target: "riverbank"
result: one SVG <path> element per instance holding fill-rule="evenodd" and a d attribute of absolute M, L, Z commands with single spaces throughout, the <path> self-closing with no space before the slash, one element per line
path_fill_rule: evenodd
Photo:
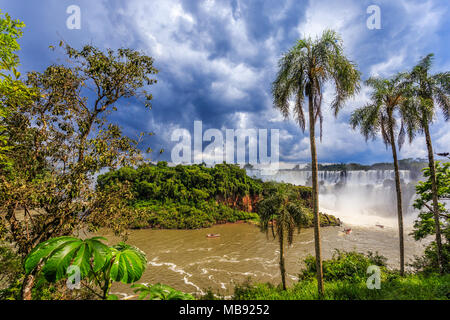
<path fill-rule="evenodd" d="M 349 281 L 325 281 L 324 288 L 325 293 L 323 297 L 319 297 L 317 290 L 317 283 L 315 280 L 303 281 L 296 283 L 285 291 L 278 287 L 271 284 L 264 283 L 254 284 L 246 283 L 236 288 L 232 299 L 235 300 L 341 300 L 450 300 L 450 275 L 439 276 L 438 274 L 427 276 L 415 274 L 410 274 L 403 277 L 392 277 L 387 280 L 380 282 L 380 289 L 368 289 L 367 284 L 363 281 L 357 283 L 353 283 Z M 205 298 L 212 298 L 211 295 Z"/>

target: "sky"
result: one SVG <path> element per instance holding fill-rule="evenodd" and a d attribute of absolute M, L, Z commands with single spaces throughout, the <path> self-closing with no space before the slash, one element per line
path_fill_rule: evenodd
<path fill-rule="evenodd" d="M 309 131 L 302 132 L 293 119 L 286 119 L 272 106 L 271 85 L 276 76 L 278 59 L 301 38 L 319 36 L 324 29 L 332 28 L 342 36 L 347 57 L 357 64 L 364 80 L 371 76 L 389 77 L 400 71 L 407 71 L 425 55 L 432 52 L 435 56 L 432 72 L 450 71 L 450 14 L 447 1 L 431 0 L 426 1 L 404 0 L 393 1 L 329 0 L 304 1 L 294 0 L 261 1 L 253 0 L 110 0 L 69 0 L 0 0 L 0 9 L 25 22 L 24 36 L 20 41 L 20 72 L 43 71 L 48 65 L 59 62 L 57 54 L 47 48 L 63 40 L 77 48 L 89 43 L 102 49 L 127 47 L 138 50 L 154 58 L 154 65 L 159 71 L 156 84 L 147 89 L 153 94 L 152 110 L 147 110 L 138 100 L 124 101 L 123 106 L 111 119 L 122 127 L 125 134 L 134 136 L 141 131 L 152 131 L 154 135 L 145 139 L 143 147 L 166 150 L 160 156 L 156 152 L 149 157 L 155 160 L 171 160 L 171 150 L 177 142 L 171 141 L 173 130 L 184 129 L 193 134 L 194 121 L 202 121 L 204 130 L 214 128 L 221 130 L 225 136 L 225 129 L 278 129 L 280 133 L 279 144 L 280 161 L 301 163 L 310 161 Z M 352 111 L 368 102 L 370 89 L 363 85 L 359 93 L 347 102 L 336 119 L 329 109 L 334 90 L 327 84 L 322 107 L 324 111 L 323 138 L 317 144 L 319 162 L 357 162 L 366 164 L 391 161 L 392 155 L 379 138 L 366 142 L 359 132 L 352 129 L 348 123 Z M 450 152 L 450 124 L 445 122 L 441 114 L 437 113 L 431 131 L 435 152 Z M 400 152 L 400 158 L 425 158 L 427 154 L 424 137 L 419 135 L 412 144 L 405 143 Z M 368 29 L 366 22 L 373 12 L 366 13 L 370 4 L 380 7 L 381 29 Z M 80 6 L 80 29 L 68 29 L 66 22 L 70 15 L 66 10 L 71 5 Z"/>

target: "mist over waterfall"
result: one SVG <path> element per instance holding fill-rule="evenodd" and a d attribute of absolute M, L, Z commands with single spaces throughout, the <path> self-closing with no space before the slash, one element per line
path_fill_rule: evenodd
<path fill-rule="evenodd" d="M 324 171 L 318 171 L 319 186 L 319 205 L 321 211 L 333 214 L 342 219 L 346 224 L 371 225 L 379 224 L 393 226 L 397 226 L 397 208 L 394 170 L 358 170 Z M 412 224 L 417 215 L 417 211 L 412 207 L 415 197 L 415 184 L 422 179 L 422 174 L 409 170 L 400 170 L 400 174 L 402 193 L 403 212 L 405 224 Z M 298 185 L 311 186 L 311 171 L 290 169 L 286 170 L 279 170 L 275 175 L 263 175 L 259 169 L 246 168 L 248 175 L 266 181 L 284 182 Z"/>

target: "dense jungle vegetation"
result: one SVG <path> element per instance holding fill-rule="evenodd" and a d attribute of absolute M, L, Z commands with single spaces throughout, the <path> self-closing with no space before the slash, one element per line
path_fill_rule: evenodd
<path fill-rule="evenodd" d="M 304 226 L 312 226 L 311 199 L 311 188 L 280 183 L 265 183 L 260 180 L 247 176 L 246 171 L 233 164 L 219 164 L 211 168 L 202 164 L 169 166 L 162 160 L 155 165 L 150 163 L 139 166 L 135 169 L 131 167 L 125 167 L 100 175 L 97 180 L 97 188 L 102 191 L 116 188 L 120 185 L 129 184 L 132 197 L 128 204 L 136 211 L 130 223 L 130 228 L 144 228 L 149 227 L 175 229 L 174 228 L 188 229 L 208 227 L 216 223 L 235 222 L 239 220 L 252 221 L 258 221 L 258 205 L 263 196 L 285 186 L 295 193 L 301 207 L 308 217 Z M 339 224 L 336 218 L 328 215 L 322 215 L 322 225 L 335 225 Z"/>

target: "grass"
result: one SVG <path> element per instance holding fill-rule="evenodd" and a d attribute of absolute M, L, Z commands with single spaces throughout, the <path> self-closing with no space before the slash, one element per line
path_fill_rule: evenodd
<path fill-rule="evenodd" d="M 323 299 L 326 300 L 448 300 L 450 295 L 450 275 L 448 274 L 443 276 L 433 275 L 427 277 L 415 274 L 403 277 L 391 276 L 386 280 L 381 282 L 381 289 L 368 289 L 365 282 L 351 283 L 353 282 L 335 280 L 325 282 L 324 286 L 325 292 Z M 280 288 L 268 283 L 266 284 L 255 284 L 253 285 L 248 282 L 236 287 L 233 299 L 238 300 L 315 300 L 319 299 L 316 280 L 303 280 L 284 291 Z"/>

